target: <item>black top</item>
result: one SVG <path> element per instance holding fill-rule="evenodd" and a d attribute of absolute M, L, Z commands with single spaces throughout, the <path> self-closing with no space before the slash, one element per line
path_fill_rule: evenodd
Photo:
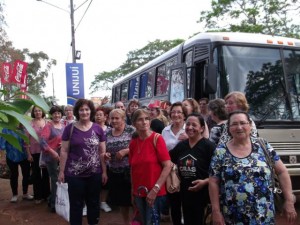
<path fill-rule="evenodd" d="M 193 148 L 190 147 L 188 139 L 180 142 L 176 145 L 174 149 L 169 152 L 171 157 L 172 162 L 178 165 L 179 174 L 181 179 L 181 190 L 187 190 L 191 186 L 193 186 L 191 182 L 198 179 L 205 179 L 209 177 L 209 168 L 211 159 L 216 146 L 214 143 L 205 138 L 201 138 L 198 142 Z"/>

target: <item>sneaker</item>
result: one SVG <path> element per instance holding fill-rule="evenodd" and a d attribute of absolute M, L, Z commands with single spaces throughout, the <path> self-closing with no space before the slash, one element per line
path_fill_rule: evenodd
<path fill-rule="evenodd" d="M 109 205 L 105 202 L 101 202 L 100 205 L 100 210 L 101 208 L 104 212 L 108 212 L 112 211 L 112 210 Z"/>
<path fill-rule="evenodd" d="M 18 201 L 18 197 L 19 196 L 15 195 L 11 198 L 10 202 L 12 203 L 16 203 Z"/>
<path fill-rule="evenodd" d="M 82 214 L 84 216 L 88 215 L 87 214 L 87 206 L 84 206 Z"/>
<path fill-rule="evenodd" d="M 28 194 L 24 194 L 22 198 L 25 200 L 33 200 L 34 198 L 32 195 Z"/>

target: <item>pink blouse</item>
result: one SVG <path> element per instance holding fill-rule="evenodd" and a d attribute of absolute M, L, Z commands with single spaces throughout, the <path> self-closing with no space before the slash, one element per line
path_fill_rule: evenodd
<path fill-rule="evenodd" d="M 30 144 L 29 150 L 31 154 L 34 154 L 41 153 L 41 147 L 40 142 L 35 140 L 31 135 L 27 135 L 29 136 L 29 146 Z M 40 139 L 41 133 L 42 132 L 44 125 L 43 127 L 39 127 L 34 124 L 32 120 L 31 122 L 31 125 L 37 134 L 37 135 Z M 44 124 L 45 126 L 47 122 L 44 118 L 45 124 Z"/>

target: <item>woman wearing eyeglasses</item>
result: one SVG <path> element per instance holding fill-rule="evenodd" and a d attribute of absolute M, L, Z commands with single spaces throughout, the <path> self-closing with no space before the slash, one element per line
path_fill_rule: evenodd
<path fill-rule="evenodd" d="M 171 105 L 170 112 L 171 125 L 165 127 L 163 131 L 162 130 L 162 135 L 166 143 L 166 144 L 168 151 L 172 150 L 178 143 L 179 141 L 186 140 L 188 137 L 185 132 L 185 125 L 186 111 L 183 106 L 181 102 L 176 102 Z M 170 194 L 167 195 L 171 209 L 171 214 L 173 225 L 181 225 L 181 200 L 179 191 L 174 193 Z M 164 215 L 168 215 L 167 211 L 169 210 L 167 204 L 165 204 L 164 208 L 166 208 L 162 213 L 162 217 L 163 219 Z"/>
<path fill-rule="evenodd" d="M 269 166 L 263 149 L 257 139 L 251 139 L 251 121 L 249 115 L 243 111 L 233 111 L 229 116 L 228 124 L 229 126 L 229 133 L 232 138 L 225 144 L 220 144 L 214 153 L 210 166 L 209 191 L 212 208 L 212 214 L 213 224 L 217 225 L 244 224 L 266 224 L 270 225 L 275 224 L 275 210 L 272 184 L 271 170 Z M 291 181 L 288 172 L 286 168 L 270 144 L 266 143 L 266 151 L 275 163 L 275 172 L 279 175 L 279 179 L 285 199 L 284 209 L 289 223 L 293 223 L 297 216 L 294 206 L 294 198 L 292 192 Z"/>

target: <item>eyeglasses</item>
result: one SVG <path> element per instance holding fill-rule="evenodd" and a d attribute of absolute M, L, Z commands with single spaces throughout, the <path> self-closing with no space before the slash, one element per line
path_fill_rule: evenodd
<path fill-rule="evenodd" d="M 231 127 L 238 127 L 239 126 L 244 127 L 249 124 L 251 123 L 243 121 L 238 123 L 236 122 L 235 122 L 229 125 Z"/>
<path fill-rule="evenodd" d="M 182 114 L 184 112 L 180 111 L 172 111 L 169 113 L 174 114 Z"/>

